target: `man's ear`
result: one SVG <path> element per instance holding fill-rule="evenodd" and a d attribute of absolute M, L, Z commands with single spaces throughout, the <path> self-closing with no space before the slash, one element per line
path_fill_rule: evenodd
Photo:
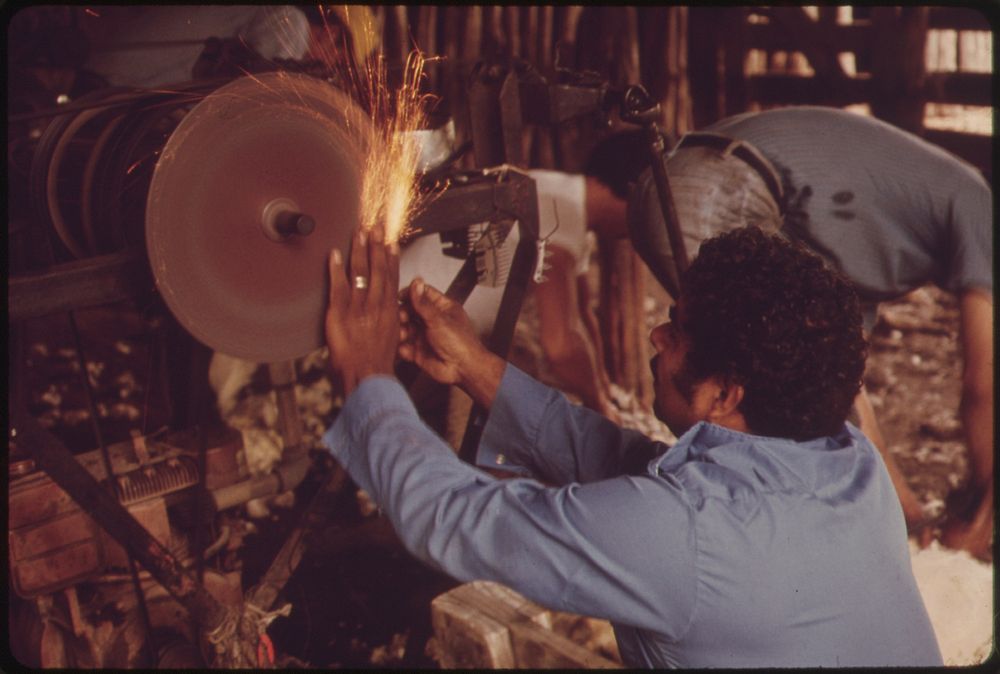
<path fill-rule="evenodd" d="M 708 414 L 708 421 L 726 427 L 742 430 L 746 428 L 745 420 L 740 409 L 745 393 L 744 385 L 732 380 L 724 380 L 720 378 L 713 378 L 712 385 L 714 396 Z"/>

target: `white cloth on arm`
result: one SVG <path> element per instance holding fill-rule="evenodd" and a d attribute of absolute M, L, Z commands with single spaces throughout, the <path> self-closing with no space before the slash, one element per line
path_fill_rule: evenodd
<path fill-rule="evenodd" d="M 586 184 L 584 175 L 540 169 L 528 171 L 536 183 L 539 218 L 539 239 L 548 239 L 548 245 L 558 247 L 571 254 L 576 263 L 577 276 L 587 272 L 592 243 L 588 237 L 586 210 Z"/>

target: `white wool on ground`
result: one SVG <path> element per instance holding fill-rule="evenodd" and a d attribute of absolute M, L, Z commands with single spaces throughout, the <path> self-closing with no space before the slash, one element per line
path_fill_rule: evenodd
<path fill-rule="evenodd" d="M 268 507 L 267 498 L 257 498 L 249 501 L 245 504 L 246 514 L 252 519 L 263 519 L 269 517 L 271 514 L 270 508 Z"/>
<path fill-rule="evenodd" d="M 269 474 L 281 459 L 283 448 L 283 441 L 276 431 L 257 428 L 244 428 L 239 430 L 242 434 L 244 455 L 247 470 L 251 476 L 260 476 Z"/>
<path fill-rule="evenodd" d="M 328 364 L 329 353 L 328 348 L 324 346 L 313 351 L 300 359 L 298 363 L 298 368 L 300 372 L 305 372 L 312 369 L 325 370 Z"/>
<path fill-rule="evenodd" d="M 243 450 L 242 455 L 246 468 L 250 475 L 256 477 L 269 474 L 281 460 L 283 443 L 279 434 L 274 430 L 255 428 L 244 428 L 240 430 L 243 440 Z M 282 502 L 278 495 L 253 499 L 246 503 L 246 513 L 253 519 L 262 519 L 271 516 L 271 506 L 286 507 L 287 498 Z"/>
<path fill-rule="evenodd" d="M 282 459 L 284 441 L 278 430 L 278 411 L 276 394 L 273 390 L 265 392 L 248 391 L 254 375 L 261 365 L 215 351 L 209 367 L 209 382 L 216 394 L 216 402 L 220 414 L 228 426 L 242 432 L 243 448 L 239 455 L 243 473 L 257 478 L 271 473 Z M 320 439 L 327 426 L 326 416 L 331 412 L 333 405 L 331 385 L 327 378 L 321 377 L 308 385 L 296 384 L 295 389 L 298 413 L 302 425 L 303 441 L 309 447 L 321 447 Z M 250 500 L 246 505 L 246 512 L 253 520 L 271 516 L 273 508 L 291 508 L 294 504 L 294 491 L 288 491 L 282 494 Z M 306 371 L 324 368 L 328 354 L 325 347 L 314 351 L 298 361 L 298 371 Z"/>
<path fill-rule="evenodd" d="M 920 549 L 912 539 L 910 545 L 912 569 L 936 634 L 945 666 L 961 666 L 979 664 L 987 659 L 993 647 L 993 565 L 976 560 L 966 552 L 946 549 L 935 540 L 927 549 Z"/>
<path fill-rule="evenodd" d="M 296 384 L 295 389 L 297 408 L 304 432 L 320 438 L 326 430 L 327 424 L 326 418 L 333 409 L 334 397 L 331 383 L 327 378 L 321 378 L 307 386 Z"/>
<path fill-rule="evenodd" d="M 622 427 L 640 431 L 649 438 L 670 445 L 674 444 L 677 440 L 676 436 L 670 431 L 668 427 L 651 413 L 643 408 L 641 404 L 634 394 L 612 383 L 610 389 L 611 399 L 619 413 L 620 422 Z"/>

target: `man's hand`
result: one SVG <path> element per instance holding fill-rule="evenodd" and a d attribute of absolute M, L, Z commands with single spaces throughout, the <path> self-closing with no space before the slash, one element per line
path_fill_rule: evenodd
<path fill-rule="evenodd" d="M 439 383 L 459 385 L 479 403 L 488 408 L 492 403 L 500 384 L 505 366 L 504 361 L 487 349 L 480 341 L 463 307 L 417 277 L 404 292 L 404 307 L 400 312 L 401 338 L 398 352 L 402 359 L 413 362 Z"/>
<path fill-rule="evenodd" d="M 339 374 L 343 383 L 345 398 L 365 377 L 375 374 L 394 374 L 395 357 L 400 333 L 397 294 L 399 279 L 399 252 L 396 244 L 384 245 L 382 228 L 377 227 L 368 234 L 360 227 L 353 237 L 348 274 L 345 268 L 340 251 L 334 248 L 329 257 L 330 291 L 325 321 L 326 338 L 334 371 Z"/>

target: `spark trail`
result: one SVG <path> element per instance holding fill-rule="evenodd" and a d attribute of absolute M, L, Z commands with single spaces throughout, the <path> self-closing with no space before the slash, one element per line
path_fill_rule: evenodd
<path fill-rule="evenodd" d="M 417 49 L 411 51 L 405 63 L 400 86 L 393 91 L 388 84 L 386 60 L 379 46 L 378 31 L 368 7 L 347 5 L 336 9 L 323 9 L 325 39 L 317 48 L 315 55 L 341 76 L 351 94 L 371 116 L 370 138 L 361 139 L 365 149 L 360 210 L 363 228 L 369 230 L 382 222 L 388 241 L 396 241 L 407 232 L 409 224 L 425 203 L 425 197 L 416 189 L 421 150 L 412 131 L 425 128 L 427 123 L 427 109 L 433 100 L 431 95 L 421 93 L 426 57 Z M 336 27 L 325 18 L 335 12 L 353 31 L 351 44 L 343 33 L 338 37 Z"/>

